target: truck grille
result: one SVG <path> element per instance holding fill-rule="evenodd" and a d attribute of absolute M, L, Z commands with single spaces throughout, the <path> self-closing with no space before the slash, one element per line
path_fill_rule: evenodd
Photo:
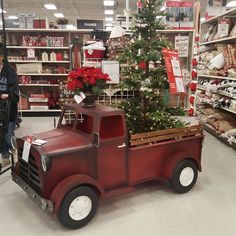
<path fill-rule="evenodd" d="M 22 156 L 23 150 L 19 149 L 21 150 L 18 150 L 19 158 L 19 174 L 21 178 L 39 194 L 40 194 L 41 190 L 41 186 L 39 173 L 39 169 L 36 163 L 35 159 L 31 154 L 29 157 L 28 163 L 22 159 Z"/>

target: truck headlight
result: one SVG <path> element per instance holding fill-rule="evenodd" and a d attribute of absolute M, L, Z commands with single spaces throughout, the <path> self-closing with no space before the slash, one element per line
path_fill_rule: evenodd
<path fill-rule="evenodd" d="M 41 162 L 44 173 L 45 172 L 49 169 L 50 165 L 50 159 L 44 154 L 42 155 L 41 156 Z"/>

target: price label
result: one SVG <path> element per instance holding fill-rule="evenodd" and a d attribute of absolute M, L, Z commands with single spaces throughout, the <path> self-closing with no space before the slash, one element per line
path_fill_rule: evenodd
<path fill-rule="evenodd" d="M 30 49 L 27 50 L 27 57 L 30 58 L 35 58 L 35 50 L 30 48 Z"/>
<path fill-rule="evenodd" d="M 30 151 L 31 145 L 31 143 L 30 143 L 26 141 L 25 140 L 23 150 L 22 159 L 28 163 Z"/>
<path fill-rule="evenodd" d="M 175 77 L 181 77 L 182 76 L 179 60 L 178 59 L 173 57 L 171 60 L 172 67 L 173 69 L 173 73 Z"/>

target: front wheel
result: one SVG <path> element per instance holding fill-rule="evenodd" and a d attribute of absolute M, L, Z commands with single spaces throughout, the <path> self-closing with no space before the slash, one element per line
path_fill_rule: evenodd
<path fill-rule="evenodd" d="M 177 165 L 174 171 L 171 181 L 171 185 L 175 192 L 180 193 L 185 193 L 192 189 L 192 188 L 195 184 L 197 180 L 198 174 L 198 169 L 196 163 L 192 160 L 188 159 L 181 162 Z"/>
<path fill-rule="evenodd" d="M 76 188 L 70 192 L 66 195 L 63 201 L 59 212 L 58 217 L 61 223 L 65 226 L 72 229 L 77 229 L 82 227 L 89 223 L 95 215 L 98 207 L 98 201 L 99 203 L 98 197 L 94 190 L 89 187 L 83 186 Z"/>

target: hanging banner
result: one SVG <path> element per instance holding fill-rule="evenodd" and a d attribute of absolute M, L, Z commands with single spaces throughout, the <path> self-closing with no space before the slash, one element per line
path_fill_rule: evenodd
<path fill-rule="evenodd" d="M 171 94 L 186 93 L 183 81 L 183 77 L 180 65 L 179 54 L 178 56 L 178 51 L 170 49 L 164 48 L 163 47 L 163 51 L 165 62 L 167 72 L 168 80 L 169 80 L 170 92 Z"/>

